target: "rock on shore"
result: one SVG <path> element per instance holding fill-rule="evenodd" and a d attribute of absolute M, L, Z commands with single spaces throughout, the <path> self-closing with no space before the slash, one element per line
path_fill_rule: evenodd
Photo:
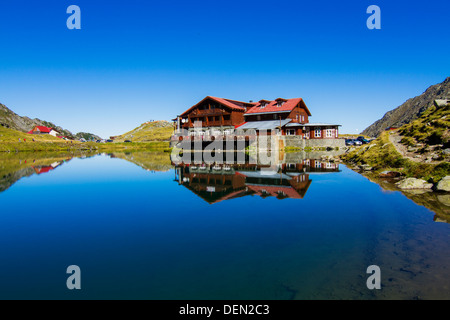
<path fill-rule="evenodd" d="M 408 189 L 430 189 L 434 186 L 433 185 L 432 183 L 427 183 L 425 180 L 413 178 L 408 178 L 396 183 L 396 186 L 401 189 L 407 190 Z"/>
<path fill-rule="evenodd" d="M 447 177 L 442 178 L 438 183 L 436 187 L 437 190 L 440 191 L 445 191 L 450 192 L 450 176 L 445 176 Z"/>

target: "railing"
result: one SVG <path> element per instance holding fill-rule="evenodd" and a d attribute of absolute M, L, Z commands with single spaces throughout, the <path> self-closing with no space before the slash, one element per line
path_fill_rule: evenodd
<path fill-rule="evenodd" d="M 202 123 L 202 127 L 219 126 L 232 126 L 232 121 L 230 120 L 224 120 L 223 122 L 219 120 L 220 121 L 208 121 L 208 125 L 204 120 Z M 194 122 L 190 123 L 192 124 L 186 123 L 185 123 L 180 126 L 184 129 L 193 128 L 194 126 Z"/>
<path fill-rule="evenodd" d="M 227 112 L 221 109 L 207 109 L 205 110 L 197 110 L 192 112 L 192 115 L 228 115 L 231 113 L 229 112 Z"/>

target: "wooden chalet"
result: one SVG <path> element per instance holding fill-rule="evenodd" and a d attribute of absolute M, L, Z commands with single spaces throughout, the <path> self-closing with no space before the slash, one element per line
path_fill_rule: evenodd
<path fill-rule="evenodd" d="M 173 120 L 176 123 L 177 133 L 182 129 L 188 130 L 189 135 L 213 136 L 232 134 L 237 130 L 243 132 L 246 130 L 253 130 L 256 134 L 283 135 L 299 136 L 303 139 L 337 139 L 339 135 L 339 124 L 314 123 L 310 123 L 309 120 L 311 113 L 302 98 L 287 99 L 279 98 L 272 100 L 261 100 L 257 102 L 245 102 L 208 96 L 190 108 Z M 196 127 L 201 128 L 196 131 Z"/>
<path fill-rule="evenodd" d="M 175 119 L 177 129 L 187 129 L 192 136 L 196 133 L 201 135 L 210 134 L 231 134 L 234 130 L 236 126 L 242 124 L 244 121 L 244 114 L 256 104 L 208 96 L 201 101 L 184 112 Z M 201 126 L 202 129 L 198 132 L 193 128 Z"/>

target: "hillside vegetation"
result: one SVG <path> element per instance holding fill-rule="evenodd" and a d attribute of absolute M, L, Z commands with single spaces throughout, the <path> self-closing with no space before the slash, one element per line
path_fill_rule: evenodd
<path fill-rule="evenodd" d="M 104 152 L 138 150 L 151 150 L 166 151 L 170 150 L 168 141 L 157 141 L 142 143 L 96 143 L 94 142 L 82 143 L 78 141 L 66 141 L 62 139 L 51 136 L 47 134 L 41 135 L 36 135 L 28 134 L 15 130 L 5 128 L 0 126 L 0 152 L 36 152 L 40 151 L 53 152 L 68 152 L 86 151 L 95 152 L 93 151 Z"/>
<path fill-rule="evenodd" d="M 416 120 L 400 128 L 397 132 L 403 136 L 402 143 L 412 147 L 419 146 L 423 148 L 427 145 L 442 145 L 442 149 L 450 148 L 450 105 L 448 104 L 445 106 L 439 107 L 434 105 L 426 111 Z"/>
<path fill-rule="evenodd" d="M 93 134 L 89 133 L 79 133 L 75 135 L 68 130 L 56 125 L 53 123 L 48 121 L 42 120 L 36 118 L 32 119 L 28 117 L 24 117 L 20 116 L 2 104 L 0 104 L 0 127 L 2 127 L 19 131 L 26 133 L 32 129 L 36 126 L 43 126 L 55 129 L 58 132 L 63 136 L 65 136 L 71 139 L 78 139 L 82 137 L 86 139 L 85 136 L 90 137 L 92 136 L 94 139 L 98 139 L 99 137 Z"/>
<path fill-rule="evenodd" d="M 116 137 L 114 141 L 121 142 L 128 140 L 135 142 L 141 142 L 164 141 L 169 141 L 172 134 L 173 134 L 174 130 L 172 123 L 165 121 L 154 121 L 145 123 L 134 129 L 122 135 Z"/>
<path fill-rule="evenodd" d="M 408 177 L 421 178 L 430 182 L 436 182 L 440 180 L 444 177 L 450 174 L 450 163 L 447 161 L 442 161 L 438 163 L 433 163 L 415 162 L 402 156 L 390 141 L 389 136 L 389 132 L 383 132 L 378 138 L 369 144 L 355 149 L 347 154 L 340 156 L 343 160 L 351 164 L 358 165 L 367 165 L 372 167 L 372 173 L 378 173 L 386 170 L 393 171 L 397 171 Z"/>

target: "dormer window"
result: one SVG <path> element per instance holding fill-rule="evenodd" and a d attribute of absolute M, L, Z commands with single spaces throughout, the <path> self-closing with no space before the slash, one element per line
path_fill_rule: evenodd
<path fill-rule="evenodd" d="M 259 103 L 259 105 L 261 109 L 266 107 L 270 101 L 264 100 L 260 100 Z"/>
<path fill-rule="evenodd" d="M 277 104 L 277 108 L 278 107 L 284 106 L 283 105 L 287 100 L 281 98 L 277 98 L 279 99 L 276 99 Z"/>

